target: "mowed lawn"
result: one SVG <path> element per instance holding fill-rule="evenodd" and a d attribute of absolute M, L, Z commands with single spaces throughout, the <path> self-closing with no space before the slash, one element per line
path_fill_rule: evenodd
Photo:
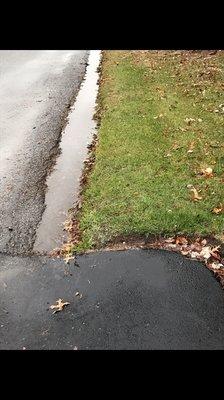
<path fill-rule="evenodd" d="M 99 100 L 99 114 L 101 121 L 99 129 L 95 163 L 84 189 L 82 207 L 78 216 L 81 241 L 75 250 L 83 250 L 101 247 L 118 236 L 149 235 L 172 235 L 176 234 L 195 235 L 211 235 L 222 237 L 224 230 L 224 214 L 222 208 L 224 204 L 224 77 L 224 51 L 213 54 L 205 51 L 104 51 L 103 56 Z M 216 213 L 211 210 L 217 208 Z"/>

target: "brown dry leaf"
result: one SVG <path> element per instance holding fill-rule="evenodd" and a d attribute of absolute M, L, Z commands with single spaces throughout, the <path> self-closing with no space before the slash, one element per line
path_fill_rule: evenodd
<path fill-rule="evenodd" d="M 165 243 L 175 243 L 175 238 L 173 237 L 167 239 L 166 238 Z"/>
<path fill-rule="evenodd" d="M 202 175 L 207 178 L 213 177 L 213 169 L 209 167 L 208 168 L 202 169 L 201 172 Z"/>
<path fill-rule="evenodd" d="M 189 148 L 187 152 L 190 153 L 192 153 L 194 149 L 195 145 L 195 143 L 196 142 L 192 141 L 189 146 Z"/>
<path fill-rule="evenodd" d="M 218 207 L 213 208 L 212 213 L 213 211 L 213 213 L 218 215 L 218 214 L 222 213 L 222 212 L 224 209 L 222 204 L 220 202 L 220 206 Z"/>
<path fill-rule="evenodd" d="M 211 257 L 211 248 L 208 246 L 207 246 L 203 247 L 203 248 L 199 254 L 200 257 L 202 257 L 207 260 L 208 259 Z"/>
<path fill-rule="evenodd" d="M 209 246 L 205 246 L 201 251 L 199 254 L 199 256 L 205 258 L 203 259 L 207 260 L 211 257 L 216 258 L 214 259 L 220 260 L 221 258 L 220 253 L 219 255 L 219 250 L 220 246 L 215 246 L 217 247 L 212 248 Z"/>
<path fill-rule="evenodd" d="M 74 256 L 72 256 L 68 254 L 67 254 L 64 259 L 65 263 L 68 264 L 70 260 L 74 260 Z"/>
<path fill-rule="evenodd" d="M 185 250 L 181 251 L 181 254 L 184 255 L 184 256 L 189 254 L 189 251 L 188 250 Z"/>
<path fill-rule="evenodd" d="M 73 248 L 73 244 L 71 243 L 65 243 L 62 248 L 62 249 L 64 253 L 68 253 L 71 252 L 72 248 Z"/>
<path fill-rule="evenodd" d="M 192 251 L 195 251 L 200 252 L 202 249 L 202 245 L 198 242 L 196 242 L 192 244 L 191 243 L 190 247 Z"/>
<path fill-rule="evenodd" d="M 157 116 L 152 117 L 155 119 L 161 118 L 165 115 L 161 113 L 162 114 L 160 114 Z"/>
<path fill-rule="evenodd" d="M 209 267 L 213 269 L 213 270 L 217 270 L 223 268 L 223 264 L 215 262 L 214 262 L 210 264 L 209 263 Z"/>
<path fill-rule="evenodd" d="M 215 246 L 217 247 L 212 248 L 210 253 L 213 258 L 220 260 L 221 258 L 220 254 L 219 253 L 220 246 Z"/>
<path fill-rule="evenodd" d="M 199 253 L 197 252 L 192 251 L 190 254 L 191 258 L 198 258 L 199 257 Z"/>
<path fill-rule="evenodd" d="M 51 304 L 50 309 L 54 309 L 55 311 L 54 310 L 53 314 L 63 310 L 64 307 L 70 304 L 69 302 L 63 302 L 63 300 L 59 298 L 60 299 L 56 301 L 57 304 L 56 305 L 52 305 Z"/>
<path fill-rule="evenodd" d="M 176 244 L 184 245 L 188 244 L 188 240 L 184 237 L 182 236 L 180 236 L 176 238 Z"/>
<path fill-rule="evenodd" d="M 187 122 L 188 126 L 189 125 L 196 120 L 192 118 L 187 118 L 186 117 L 185 122 Z"/>
<path fill-rule="evenodd" d="M 179 149 L 180 147 L 180 145 L 175 142 L 173 145 L 172 149 L 175 150 Z"/>
<path fill-rule="evenodd" d="M 195 201 L 201 200 L 202 198 L 203 197 L 199 196 L 198 192 L 194 187 L 189 190 L 192 192 L 192 200 Z"/>

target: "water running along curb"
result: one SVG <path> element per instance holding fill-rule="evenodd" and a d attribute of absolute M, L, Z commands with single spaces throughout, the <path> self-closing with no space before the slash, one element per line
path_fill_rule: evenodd
<path fill-rule="evenodd" d="M 97 93 L 98 89 L 98 68 L 100 60 L 100 51 L 91 50 L 90 53 L 86 73 L 75 102 L 68 117 L 68 122 L 62 134 L 60 145 L 61 150 L 52 173 L 49 175 L 46 183 L 48 188 L 46 194 L 45 201 L 46 207 L 39 226 L 36 233 L 36 239 L 34 247 L 34 252 L 42 253 L 47 253 L 51 251 L 55 248 L 61 247 L 68 237 L 63 227 L 67 217 L 68 210 L 72 208 L 79 195 L 79 181 L 84 161 L 88 151 L 88 143 L 91 142 L 96 126 L 93 116 L 95 111 Z"/>

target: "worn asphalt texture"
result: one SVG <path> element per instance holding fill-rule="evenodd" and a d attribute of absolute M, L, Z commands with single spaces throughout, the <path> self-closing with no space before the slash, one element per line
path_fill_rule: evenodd
<path fill-rule="evenodd" d="M 29 257 L 16 257 L 0 255 L 0 349 L 76 349 L 80 350 L 89 349 L 171 349 L 175 350 L 182 349 L 224 349 L 224 292 L 209 270 L 202 264 L 177 254 L 160 250 L 128 250 L 130 251 L 92 253 L 77 258 L 78 266 L 73 263 L 66 265 L 63 260 L 35 256 Z M 55 314 L 48 308 L 60 298 L 71 303 L 64 310 Z"/>
<path fill-rule="evenodd" d="M 56 156 L 58 152 L 60 138 L 62 129 L 65 125 L 69 107 L 74 101 L 84 76 L 88 55 L 88 51 L 49 50 L 37 51 L 28 50 L 6 51 L 1 50 L 0 55 L 0 187 L 0 252 L 11 254 L 22 254 L 31 252 L 35 239 L 36 229 L 44 211 L 44 201 L 46 186 L 46 176 L 52 168 Z"/>

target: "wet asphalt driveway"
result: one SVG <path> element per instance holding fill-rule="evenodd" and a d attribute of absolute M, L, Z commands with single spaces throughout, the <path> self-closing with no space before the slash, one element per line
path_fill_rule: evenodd
<path fill-rule="evenodd" d="M 207 350 L 224 349 L 224 300 L 223 291 L 208 269 L 198 262 L 187 259 L 180 255 L 159 250 L 132 250 L 128 251 L 97 253 L 78 257 L 79 268 L 73 264 L 67 265 L 61 260 L 55 260 L 44 257 L 20 257 L 0 256 L 0 349 L 54 349 L 77 350 L 154 349 L 170 349 L 174 350 L 199 349 Z M 50 308 L 59 298 L 70 303 L 63 311 L 54 314 Z"/>
<path fill-rule="evenodd" d="M 36 229 L 41 219 L 44 209 L 45 186 L 46 176 L 51 168 L 58 151 L 58 144 L 63 126 L 64 126 L 69 107 L 77 94 L 84 75 L 88 58 L 88 51 L 51 51 L 11 50 L 9 51 L 0 51 L 0 252 L 15 254 L 23 254 L 31 251 L 35 240 Z"/>

